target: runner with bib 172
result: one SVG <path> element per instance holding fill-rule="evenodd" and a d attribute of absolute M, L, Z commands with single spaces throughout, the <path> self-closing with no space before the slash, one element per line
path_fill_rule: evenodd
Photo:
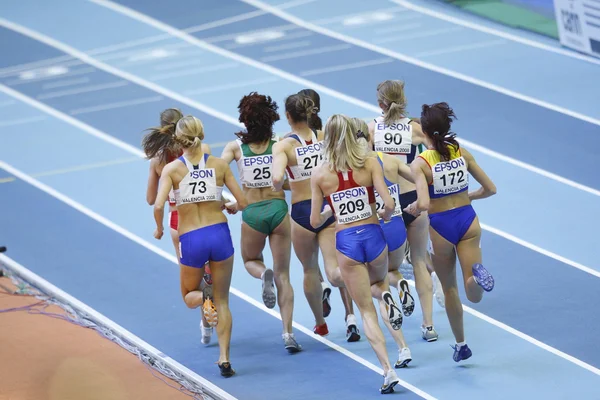
<path fill-rule="evenodd" d="M 445 103 L 438 103 L 431 106 L 423 105 L 421 123 L 427 138 L 428 150 L 422 152 L 410 167 L 417 187 L 418 200 L 407 207 L 406 211 L 416 216 L 423 211 L 429 211 L 430 232 L 433 249 L 432 259 L 435 270 L 441 282 L 445 297 L 445 307 L 456 342 L 454 349 L 453 359 L 457 362 L 468 359 L 472 354 L 465 340 L 463 320 L 463 308 L 459 297 L 456 278 L 456 260 L 457 254 L 461 266 L 466 296 L 472 302 L 477 303 L 481 301 L 484 291 L 491 291 L 494 286 L 494 280 L 490 273 L 483 267 L 480 243 L 481 237 L 481 230 L 478 218 L 471 204 L 473 200 L 486 198 L 496 193 L 495 185 L 477 163 L 471 153 L 459 146 L 454 133 L 450 132 L 452 121 L 455 117 L 453 110 Z M 469 194 L 469 173 L 482 186 Z"/>

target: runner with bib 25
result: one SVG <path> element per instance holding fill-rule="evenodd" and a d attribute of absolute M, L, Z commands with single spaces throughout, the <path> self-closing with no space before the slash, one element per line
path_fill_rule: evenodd
<path fill-rule="evenodd" d="M 451 123 L 455 116 L 453 110 L 445 103 L 438 103 L 431 106 L 423 105 L 421 120 L 422 126 L 427 138 L 428 150 L 421 153 L 411 166 L 419 198 L 405 210 L 416 216 L 423 211 L 429 211 L 431 241 L 433 246 L 432 259 L 435 270 L 440 279 L 445 296 L 445 307 L 456 342 L 454 349 L 453 359 L 457 362 L 468 359 L 473 354 L 465 342 L 463 319 L 463 308 L 459 297 L 456 278 L 456 256 L 460 262 L 466 295 L 471 302 L 478 303 L 482 298 L 484 291 L 491 291 L 494 286 L 494 280 L 490 273 L 483 267 L 480 243 L 481 231 L 478 218 L 471 204 L 473 200 L 489 197 L 496 193 L 495 185 L 476 162 L 470 152 L 459 146 L 454 133 L 450 132 Z M 468 193 L 468 176 L 469 172 L 481 186 L 478 190 Z"/>
<path fill-rule="evenodd" d="M 242 257 L 246 269 L 254 278 L 262 280 L 262 298 L 266 307 L 272 309 L 278 301 L 283 325 L 282 336 L 286 350 L 290 353 L 296 353 L 302 349 L 297 342 L 292 331 L 294 294 L 289 277 L 291 246 L 290 218 L 288 214 L 288 207 L 283 190 L 272 191 L 272 184 L 273 146 L 277 143 L 277 139 L 273 134 L 273 125 L 279 118 L 277 104 L 268 96 L 253 92 L 242 98 L 238 106 L 239 112 L 239 119 L 245 126 L 247 130 L 235 133 L 238 139 L 227 144 L 221 156 L 228 164 L 236 160 L 243 189 L 249 203 L 242 215 L 241 245 Z M 272 269 L 265 266 L 263 253 L 268 237 L 273 259 Z"/>
<path fill-rule="evenodd" d="M 380 193 L 384 203 L 384 209 L 379 213 L 384 220 L 389 220 L 394 212 L 394 202 L 385 183 L 381 166 L 374 158 L 370 156 L 365 133 L 359 133 L 355 126 L 347 116 L 335 115 L 330 117 L 325 127 L 325 162 L 314 171 L 311 180 L 312 196 L 311 225 L 315 228 L 320 227 L 332 212 L 336 220 L 336 229 L 335 245 L 339 269 L 346 287 L 361 313 L 365 333 L 381 364 L 384 372 L 384 383 L 380 389 L 381 393 L 391 393 L 399 380 L 389 361 L 383 333 L 378 323 L 378 316 L 371 297 L 378 300 L 382 311 L 392 328 L 396 330 L 401 329 L 402 315 L 390 292 L 388 278 L 388 256 L 387 245 L 384 234 L 377 217 L 374 188 Z M 325 196 L 330 208 L 322 212 Z"/>

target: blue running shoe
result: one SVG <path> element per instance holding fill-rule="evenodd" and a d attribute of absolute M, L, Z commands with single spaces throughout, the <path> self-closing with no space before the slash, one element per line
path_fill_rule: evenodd
<path fill-rule="evenodd" d="M 473 276 L 478 285 L 480 285 L 485 291 L 490 292 L 494 287 L 494 279 L 492 275 L 484 268 L 482 264 L 474 264 L 472 268 Z"/>
<path fill-rule="evenodd" d="M 460 362 L 458 361 L 466 360 L 472 356 L 472 352 L 468 346 L 467 344 L 464 345 L 459 347 L 458 345 L 452 346 L 450 347 L 454 349 L 453 360 L 456 362 Z"/>

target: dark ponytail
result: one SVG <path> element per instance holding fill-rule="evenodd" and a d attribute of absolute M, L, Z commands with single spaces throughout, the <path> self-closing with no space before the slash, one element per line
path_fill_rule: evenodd
<path fill-rule="evenodd" d="M 450 131 L 452 122 L 456 117 L 453 111 L 446 102 L 432 104 L 431 106 L 427 105 L 422 105 L 421 122 L 422 130 L 430 140 L 434 148 L 440 155 L 443 161 L 448 161 L 450 158 L 450 150 L 448 146 L 454 146 L 457 151 L 460 147 L 455 138 L 456 134 Z"/>
<path fill-rule="evenodd" d="M 300 91 L 297 94 L 305 96 L 309 98 L 313 101 L 314 107 L 311 114 L 308 117 L 308 124 L 310 129 L 317 130 L 322 130 L 323 126 L 322 120 L 319 115 L 320 107 L 320 98 L 319 94 L 315 91 L 311 89 L 304 89 Z"/>
<path fill-rule="evenodd" d="M 161 114 L 160 127 L 153 127 L 146 130 L 150 132 L 145 135 L 142 141 L 142 148 L 147 158 L 150 159 L 157 157 L 162 164 L 166 164 L 170 158 L 177 156 L 181 150 L 181 147 L 175 139 L 175 132 L 177 123 L 183 116 L 180 110 L 172 108 L 164 110 Z"/>
<path fill-rule="evenodd" d="M 241 131 L 234 134 L 245 144 L 254 143 L 262 143 L 272 138 L 273 134 L 273 126 L 275 122 L 279 120 L 278 107 L 271 97 L 260 94 L 256 92 L 252 92 L 242 98 L 238 106 L 239 114 L 239 121 L 245 125 L 247 131 Z"/>

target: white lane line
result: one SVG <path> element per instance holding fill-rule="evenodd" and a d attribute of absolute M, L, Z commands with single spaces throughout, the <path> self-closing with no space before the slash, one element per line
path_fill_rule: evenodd
<path fill-rule="evenodd" d="M 116 88 L 125 86 L 130 84 L 130 82 L 124 81 L 119 81 L 103 84 L 95 85 L 74 89 L 44 93 L 41 94 L 35 97 L 40 100 L 56 98 L 86 93 L 104 90 Z"/>
<path fill-rule="evenodd" d="M 192 89 L 185 92 L 186 95 L 193 95 L 209 93 L 218 92 L 233 89 L 249 86 L 257 85 L 279 81 L 280 79 L 276 77 L 267 77 L 253 80 L 238 82 L 215 86 L 209 87 L 204 87 L 197 89 Z"/>
<path fill-rule="evenodd" d="M 458 25 L 516 42 L 550 52 L 600 65 L 600 60 L 574 52 L 548 45 L 513 34 L 474 23 L 417 5 L 405 0 L 389 0 L 407 9 Z"/>
<path fill-rule="evenodd" d="M 241 64 L 235 63 L 222 63 L 218 64 L 206 65 L 202 67 L 197 67 L 193 69 L 166 72 L 149 77 L 149 81 L 157 81 L 179 77 L 186 76 L 215 71 L 219 71 L 227 69 L 237 68 Z"/>
<path fill-rule="evenodd" d="M 0 262 L 23 280 L 31 284 L 46 294 L 57 299 L 63 303 L 68 304 L 83 313 L 98 325 L 106 327 L 122 339 L 145 351 L 154 358 L 163 362 L 188 380 L 197 384 L 204 391 L 212 397 L 227 400 L 238 400 L 235 397 L 225 391 L 181 364 L 149 344 L 97 311 L 34 273 L 12 259 L 3 254 L 0 254 Z"/>
<path fill-rule="evenodd" d="M 324 68 L 315 69 L 303 71 L 299 74 L 302 76 L 311 76 L 326 73 L 337 72 L 346 70 L 378 65 L 394 62 L 394 59 L 390 58 L 381 58 L 373 60 L 340 65 Z"/>
<path fill-rule="evenodd" d="M 42 89 L 46 90 L 69 86 L 72 86 L 87 83 L 91 80 L 90 79 L 89 77 L 84 77 L 82 78 L 73 79 L 67 80 L 62 80 L 60 81 L 43 84 Z"/>
<path fill-rule="evenodd" d="M 159 248 L 136 235 L 110 220 L 86 207 L 73 199 L 4 162 L 0 160 L 0 169 L 3 169 L 12 175 L 22 180 L 86 215 L 92 219 L 115 231 L 134 242 L 172 262 L 178 265 L 176 257 Z M 367 360 L 320 336 L 314 334 L 312 330 L 294 321 L 293 326 L 315 340 L 319 341 L 324 344 L 343 354 L 364 366 L 376 372 L 380 375 L 383 375 L 383 370 Z M 231 287 L 230 292 L 262 310 L 281 320 L 280 314 L 273 310 L 267 308 L 262 304 L 256 301 L 237 289 Z M 403 380 L 399 380 L 401 385 L 427 400 L 436 400 L 436 398 Z"/>
<path fill-rule="evenodd" d="M 165 98 L 162 96 L 155 96 L 149 97 L 140 98 L 132 100 L 116 102 L 94 106 L 82 108 L 74 109 L 69 111 L 69 115 L 76 115 L 107 110 L 143 104 L 160 101 Z"/>
<path fill-rule="evenodd" d="M 111 136 L 73 118 L 59 111 L 45 105 L 22 94 L 0 84 L 0 91 L 1 91 L 11 96 L 45 112 L 52 116 L 64 121 L 100 139 L 110 143 L 140 157 L 144 157 L 144 153 L 139 149 L 125 143 Z M 552 258 L 589 273 L 600 278 L 600 273 L 566 258 L 531 244 L 516 237 L 482 223 L 482 228 L 493 233 Z M 589 365 L 577 359 L 557 350 L 547 350 L 552 348 L 511 327 L 480 313 L 476 312 L 472 314 L 537 346 L 549 351 L 569 361 L 577 360 L 584 365 Z M 237 290 L 232 288 L 233 293 L 246 300 L 274 316 L 280 318 L 279 314 L 272 310 L 268 309 L 248 296 Z M 320 337 L 315 337 L 315 339 L 320 341 L 354 359 L 354 354 Z M 167 254 L 167 258 L 177 263 L 176 258 L 160 250 L 160 255 Z M 219 147 L 224 146 L 227 142 L 210 144 L 211 147 Z M 367 365 L 365 366 L 382 373 L 380 369 L 374 369 Z M 592 372 L 599 374 L 597 369 L 593 369 Z M 301 325 L 297 324 L 296 327 L 302 330 Z M 375 368 L 379 368 L 372 364 L 368 363 Z M 12 175 L 19 176 L 13 173 Z"/>
<path fill-rule="evenodd" d="M 462 30 L 465 28 L 457 27 L 452 27 L 450 28 L 446 28 L 430 30 L 415 32 L 397 36 L 382 37 L 374 39 L 372 43 L 381 44 L 402 41 L 413 40 L 423 38 L 436 36 L 458 31 Z"/>
<path fill-rule="evenodd" d="M 378 115 L 382 112 L 378 107 L 319 84 L 252 59 L 221 48 L 205 42 L 139 12 L 106 0 L 88 0 L 94 3 L 130 17 L 154 27 L 195 46 L 202 48 L 231 59 L 265 71 L 305 87 L 309 87 L 354 105 L 370 110 Z M 542 171 L 541 175 L 572 187 L 600 197 L 600 190 L 592 188 L 531 165 L 501 154 L 469 141 L 461 140 L 465 145 L 475 148 L 486 154 L 538 174 Z M 482 86 L 516 98 L 549 108 L 567 115 L 576 114 L 582 119 L 600 126 L 600 121 L 523 95 L 486 83 L 464 75 L 465 81 L 477 81 Z M 81 53 L 70 47 L 22 26 L 0 19 L 0 25 L 7 23 L 14 29 L 71 54 Z M 321 29 L 283 12 L 283 18 L 305 26 L 310 26 L 313 31 L 320 33 Z M 410 58 L 410 63 L 422 66 L 427 65 L 434 69 L 440 70 L 440 68 L 416 59 Z M 383 53 L 394 58 L 406 59 L 406 56 L 399 56 L 395 53 L 383 48 Z M 275 8 L 276 14 L 281 17 L 281 11 Z M 241 0 L 246 2 L 257 3 L 256 0 Z M 333 33 L 326 30 L 326 35 L 333 35 Z M 361 42 L 361 46 L 372 46 Z M 342 38 L 348 38 L 342 34 Z M 86 58 L 91 58 L 84 54 Z"/>
<path fill-rule="evenodd" d="M 296 58 L 303 57 L 311 55 L 316 55 L 320 54 L 346 50 L 352 47 L 350 44 L 345 44 L 339 45 L 322 47 L 303 51 L 297 51 L 274 55 L 261 58 L 261 62 L 268 62 L 277 61 Z"/>
<path fill-rule="evenodd" d="M 135 161 L 140 161 L 140 157 L 131 157 L 127 158 L 123 158 L 117 159 L 101 162 L 79 165 L 71 167 L 40 172 L 35 174 L 31 174 L 32 177 L 45 177 L 49 176 L 67 174 L 67 173 L 83 171 L 117 165 L 134 162 Z"/>
<path fill-rule="evenodd" d="M 240 0 L 263 10 L 268 11 L 277 16 L 298 26 L 357 46 L 389 56 L 405 62 L 467 82 L 521 100 L 594 124 L 600 126 L 600 120 L 566 108 L 552 104 L 530 96 L 524 95 L 515 91 L 478 79 L 466 74 L 461 73 L 429 63 L 423 61 L 389 49 L 381 47 L 359 39 L 313 24 L 259 0 Z M 110 2 L 107 0 L 89 0 L 99 4 L 105 4 Z"/>
<path fill-rule="evenodd" d="M 494 40 L 490 41 L 485 41 L 466 44 L 436 49 L 419 53 L 414 56 L 419 58 L 432 56 L 443 55 L 465 51 L 473 50 L 501 45 L 509 43 L 505 40 Z"/>
<path fill-rule="evenodd" d="M 4 120 L 0 121 L 0 128 L 12 127 L 13 126 L 27 124 L 44 120 L 48 117 L 44 115 L 37 115 L 39 116 L 35 116 L 22 118 L 11 120 Z"/>
<path fill-rule="evenodd" d="M 17 79 L 13 79 L 3 83 L 10 86 L 15 86 L 33 83 L 42 81 L 47 80 L 60 79 L 68 77 L 83 75 L 92 73 L 97 70 L 94 68 L 78 68 L 80 69 L 70 70 L 68 72 L 57 75 L 44 75 L 32 78 L 24 79 L 19 78 Z M 56 67 L 62 68 L 67 67 L 70 65 L 64 64 Z M 80 65 L 84 63 L 78 62 L 77 64 Z"/>
<path fill-rule="evenodd" d="M 264 48 L 263 51 L 267 53 L 280 51 L 285 50 L 295 49 L 310 46 L 311 42 L 309 41 L 299 41 L 297 42 L 293 42 L 280 45 L 270 46 Z"/>
<path fill-rule="evenodd" d="M 104 64 L 85 54 L 67 45 L 39 33 L 0 18 L 0 25 L 8 24 L 9 28 L 32 37 L 42 42 L 82 59 L 91 64 L 123 78 L 128 79 L 140 85 L 198 109 L 217 118 L 243 128 L 237 119 L 184 96 L 125 72 Z M 283 78 L 299 83 L 303 86 L 309 87 L 372 111 L 376 115 L 380 113 L 380 108 L 320 85 L 253 60 L 205 43 L 194 38 L 171 27 L 162 27 L 163 24 L 157 21 L 150 20 L 164 29 L 169 29 L 175 35 L 198 45 L 216 49 L 216 51 L 235 60 L 256 66 Z M 481 146 L 462 139 L 461 143 L 485 154 L 502 160 L 576 188 L 600 196 L 600 191 L 587 187 L 541 169 L 503 155 Z M 38 108 L 52 110 L 47 112 L 54 116 L 62 114 L 62 113 L 0 84 L 0 90 L 34 106 L 38 102 Z M 111 142 L 120 147 L 124 146 L 139 150 L 74 119 L 67 115 L 85 130 L 96 136 Z M 146 16 L 136 16 L 136 18 L 150 18 Z M 110 3 L 112 7 L 123 7 Z M 515 237 L 507 233 L 503 233 L 508 237 Z"/>

